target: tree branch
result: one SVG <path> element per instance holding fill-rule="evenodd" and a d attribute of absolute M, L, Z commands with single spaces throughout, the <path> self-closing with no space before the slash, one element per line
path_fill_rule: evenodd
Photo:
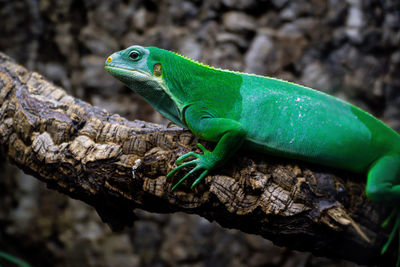
<path fill-rule="evenodd" d="M 191 179 L 170 193 L 171 187 L 181 175 L 171 180 L 166 180 L 165 175 L 174 168 L 176 158 L 189 151 L 198 151 L 195 145 L 198 141 L 191 133 L 176 127 L 168 127 L 141 121 L 130 121 L 107 112 L 66 94 L 63 90 L 52 84 L 36 73 L 29 72 L 4 55 L 0 53 L 0 153 L 28 173 L 43 181 L 50 187 L 94 206 L 103 220 L 115 230 L 131 225 L 135 218 L 133 210 L 137 208 L 160 213 L 184 212 L 197 214 L 228 228 L 233 228 L 265 237 L 277 244 L 299 250 L 311 251 L 317 255 L 348 259 L 359 263 L 394 262 L 393 253 L 383 259 L 378 252 L 388 236 L 379 226 L 386 212 L 365 198 L 363 182 L 366 178 L 353 175 L 303 163 L 270 157 L 242 151 L 223 168 L 210 175 L 195 190 L 190 190 Z M 203 142 L 207 148 L 213 145 Z"/>

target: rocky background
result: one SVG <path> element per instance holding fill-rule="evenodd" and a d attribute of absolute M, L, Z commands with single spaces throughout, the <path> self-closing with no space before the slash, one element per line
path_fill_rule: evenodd
<path fill-rule="evenodd" d="M 267 0 L 141 1 L 137 0 L 87 1 L 69 0 L 0 0 L 0 50 L 30 69 L 39 72 L 74 95 L 103 108 L 131 119 L 139 119 L 161 123 L 169 123 L 139 97 L 106 74 L 103 68 L 105 58 L 113 52 L 134 44 L 153 45 L 178 52 L 205 63 L 219 67 L 277 77 L 306 85 L 340 97 L 365 109 L 400 131 L 400 2 L 372 0 L 313 0 L 309 1 Z M 41 183 L 0 159 L 0 249 L 23 258 L 35 266 L 344 266 L 356 266 L 348 262 L 315 257 L 308 253 L 302 253 L 276 247 L 260 237 L 224 229 L 197 216 L 182 214 L 162 215 L 138 212 L 139 219 L 132 228 L 120 233 L 112 233 L 91 207 L 45 188 Z"/>

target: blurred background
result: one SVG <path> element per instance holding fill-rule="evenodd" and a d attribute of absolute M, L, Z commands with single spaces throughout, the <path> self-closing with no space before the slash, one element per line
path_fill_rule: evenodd
<path fill-rule="evenodd" d="M 167 124 L 166 120 L 140 98 L 106 73 L 103 68 L 106 57 L 112 53 L 132 45 L 156 46 L 178 52 L 199 61 L 218 67 L 277 77 L 318 89 L 351 102 L 377 116 L 396 130 L 400 131 L 400 1 L 364 0 L 259 0 L 197 0 L 193 1 L 89 0 L 0 0 L 0 50 L 31 70 L 36 71 L 77 97 L 130 119 L 138 119 Z M 139 219 L 132 228 L 119 233 L 112 233 L 106 224 L 102 223 L 92 207 L 48 189 L 40 182 L 0 159 L 0 249 L 22 258 L 36 266 L 305 266 L 358 266 L 350 262 L 328 259 L 273 246 L 270 242 L 260 237 L 222 228 L 198 216 L 183 214 L 161 215 L 138 211 Z"/>

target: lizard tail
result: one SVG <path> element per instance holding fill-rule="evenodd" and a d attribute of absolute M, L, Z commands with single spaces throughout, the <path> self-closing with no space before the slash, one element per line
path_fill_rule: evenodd
<path fill-rule="evenodd" d="M 31 267 L 31 265 L 22 260 L 15 257 L 2 251 L 0 251 L 0 260 L 3 259 L 9 262 L 11 262 L 20 267 Z M 1 263 L 0 261 L 0 266 L 2 266 Z M 7 264 L 6 266 L 8 266 Z"/>

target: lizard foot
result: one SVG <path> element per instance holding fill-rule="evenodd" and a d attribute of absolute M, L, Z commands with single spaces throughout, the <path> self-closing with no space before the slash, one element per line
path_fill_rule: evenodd
<path fill-rule="evenodd" d="M 211 152 L 207 150 L 204 146 L 199 143 L 196 145 L 202 150 L 204 154 L 199 154 L 194 152 L 190 152 L 183 155 L 176 160 L 177 167 L 167 174 L 166 179 L 174 176 L 176 172 L 183 168 L 187 166 L 195 166 L 191 171 L 186 174 L 183 178 L 172 187 L 171 192 L 188 177 L 196 171 L 203 170 L 196 180 L 195 180 L 191 186 L 191 188 L 195 187 L 209 172 L 209 171 L 215 167 L 215 160 Z M 190 157 L 194 157 L 196 159 L 186 162 L 183 161 Z"/>
<path fill-rule="evenodd" d="M 394 208 L 389 217 L 382 223 L 382 227 L 386 228 L 394 220 L 394 224 L 388 239 L 387 241 L 382 248 L 381 253 L 382 255 L 386 252 L 393 241 L 396 235 L 397 235 L 399 240 L 400 240 L 400 212 L 399 214 L 400 207 L 395 207 L 397 208 Z M 400 267 L 400 246 L 399 244 L 398 250 L 398 254 L 397 258 L 396 267 Z"/>

